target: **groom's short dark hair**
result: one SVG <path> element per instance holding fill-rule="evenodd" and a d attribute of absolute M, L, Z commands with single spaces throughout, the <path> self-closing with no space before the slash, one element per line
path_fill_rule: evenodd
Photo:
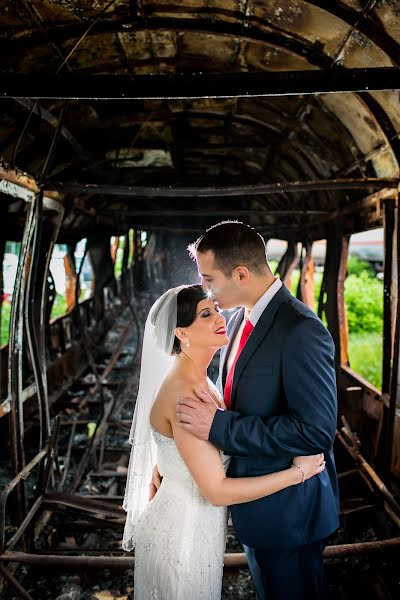
<path fill-rule="evenodd" d="M 264 238 L 251 227 L 248 225 L 238 221 L 223 221 L 206 230 L 206 233 L 199 238 L 187 248 L 192 259 L 196 259 L 197 253 L 205 253 L 208 251 L 212 251 L 214 255 L 215 267 L 223 272 L 226 276 L 230 277 L 233 271 L 237 266 L 242 265 L 247 267 L 252 271 L 258 274 L 264 273 L 267 266 L 266 257 L 266 248 Z"/>

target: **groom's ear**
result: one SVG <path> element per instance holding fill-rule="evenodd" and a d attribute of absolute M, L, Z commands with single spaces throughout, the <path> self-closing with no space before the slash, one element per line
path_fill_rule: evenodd
<path fill-rule="evenodd" d="M 247 285 L 249 281 L 250 273 L 248 268 L 244 266 L 237 266 L 235 270 L 237 278 L 239 285 L 244 286 L 242 285 Z"/>

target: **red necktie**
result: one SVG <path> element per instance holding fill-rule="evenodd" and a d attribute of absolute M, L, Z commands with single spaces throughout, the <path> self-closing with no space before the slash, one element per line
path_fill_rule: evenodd
<path fill-rule="evenodd" d="M 231 367 L 227 376 L 224 391 L 224 398 L 225 404 L 228 409 L 230 408 L 231 393 L 234 373 L 236 363 L 254 327 L 250 321 L 246 318 L 246 322 L 242 332 L 237 352 Z"/>

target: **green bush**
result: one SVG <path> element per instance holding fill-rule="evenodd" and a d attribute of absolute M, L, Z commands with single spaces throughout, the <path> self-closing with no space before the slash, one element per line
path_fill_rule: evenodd
<path fill-rule="evenodd" d="M 349 326 L 350 333 L 373 332 L 382 333 L 383 323 L 383 282 L 373 277 L 366 271 L 361 271 L 359 275 L 349 274 L 345 281 L 345 300 L 347 308 L 347 314 Z"/>
<path fill-rule="evenodd" d="M 348 275 L 354 275 L 359 276 L 364 272 L 368 274 L 371 278 L 375 278 L 375 273 L 367 262 L 361 260 L 355 256 L 350 256 L 348 260 L 347 269 Z"/>
<path fill-rule="evenodd" d="M 349 345 L 348 350 L 350 367 L 380 390 L 382 383 L 382 344 L 383 322 L 383 282 L 377 279 L 374 273 L 368 264 L 354 257 L 350 257 L 348 264 L 348 275 L 345 281 L 345 298 L 349 328 Z"/>

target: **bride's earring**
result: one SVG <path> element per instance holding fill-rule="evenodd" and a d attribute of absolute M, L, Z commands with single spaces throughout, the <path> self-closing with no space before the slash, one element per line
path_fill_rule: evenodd
<path fill-rule="evenodd" d="M 185 343 L 186 347 L 190 347 L 190 341 L 188 338 Z"/>

